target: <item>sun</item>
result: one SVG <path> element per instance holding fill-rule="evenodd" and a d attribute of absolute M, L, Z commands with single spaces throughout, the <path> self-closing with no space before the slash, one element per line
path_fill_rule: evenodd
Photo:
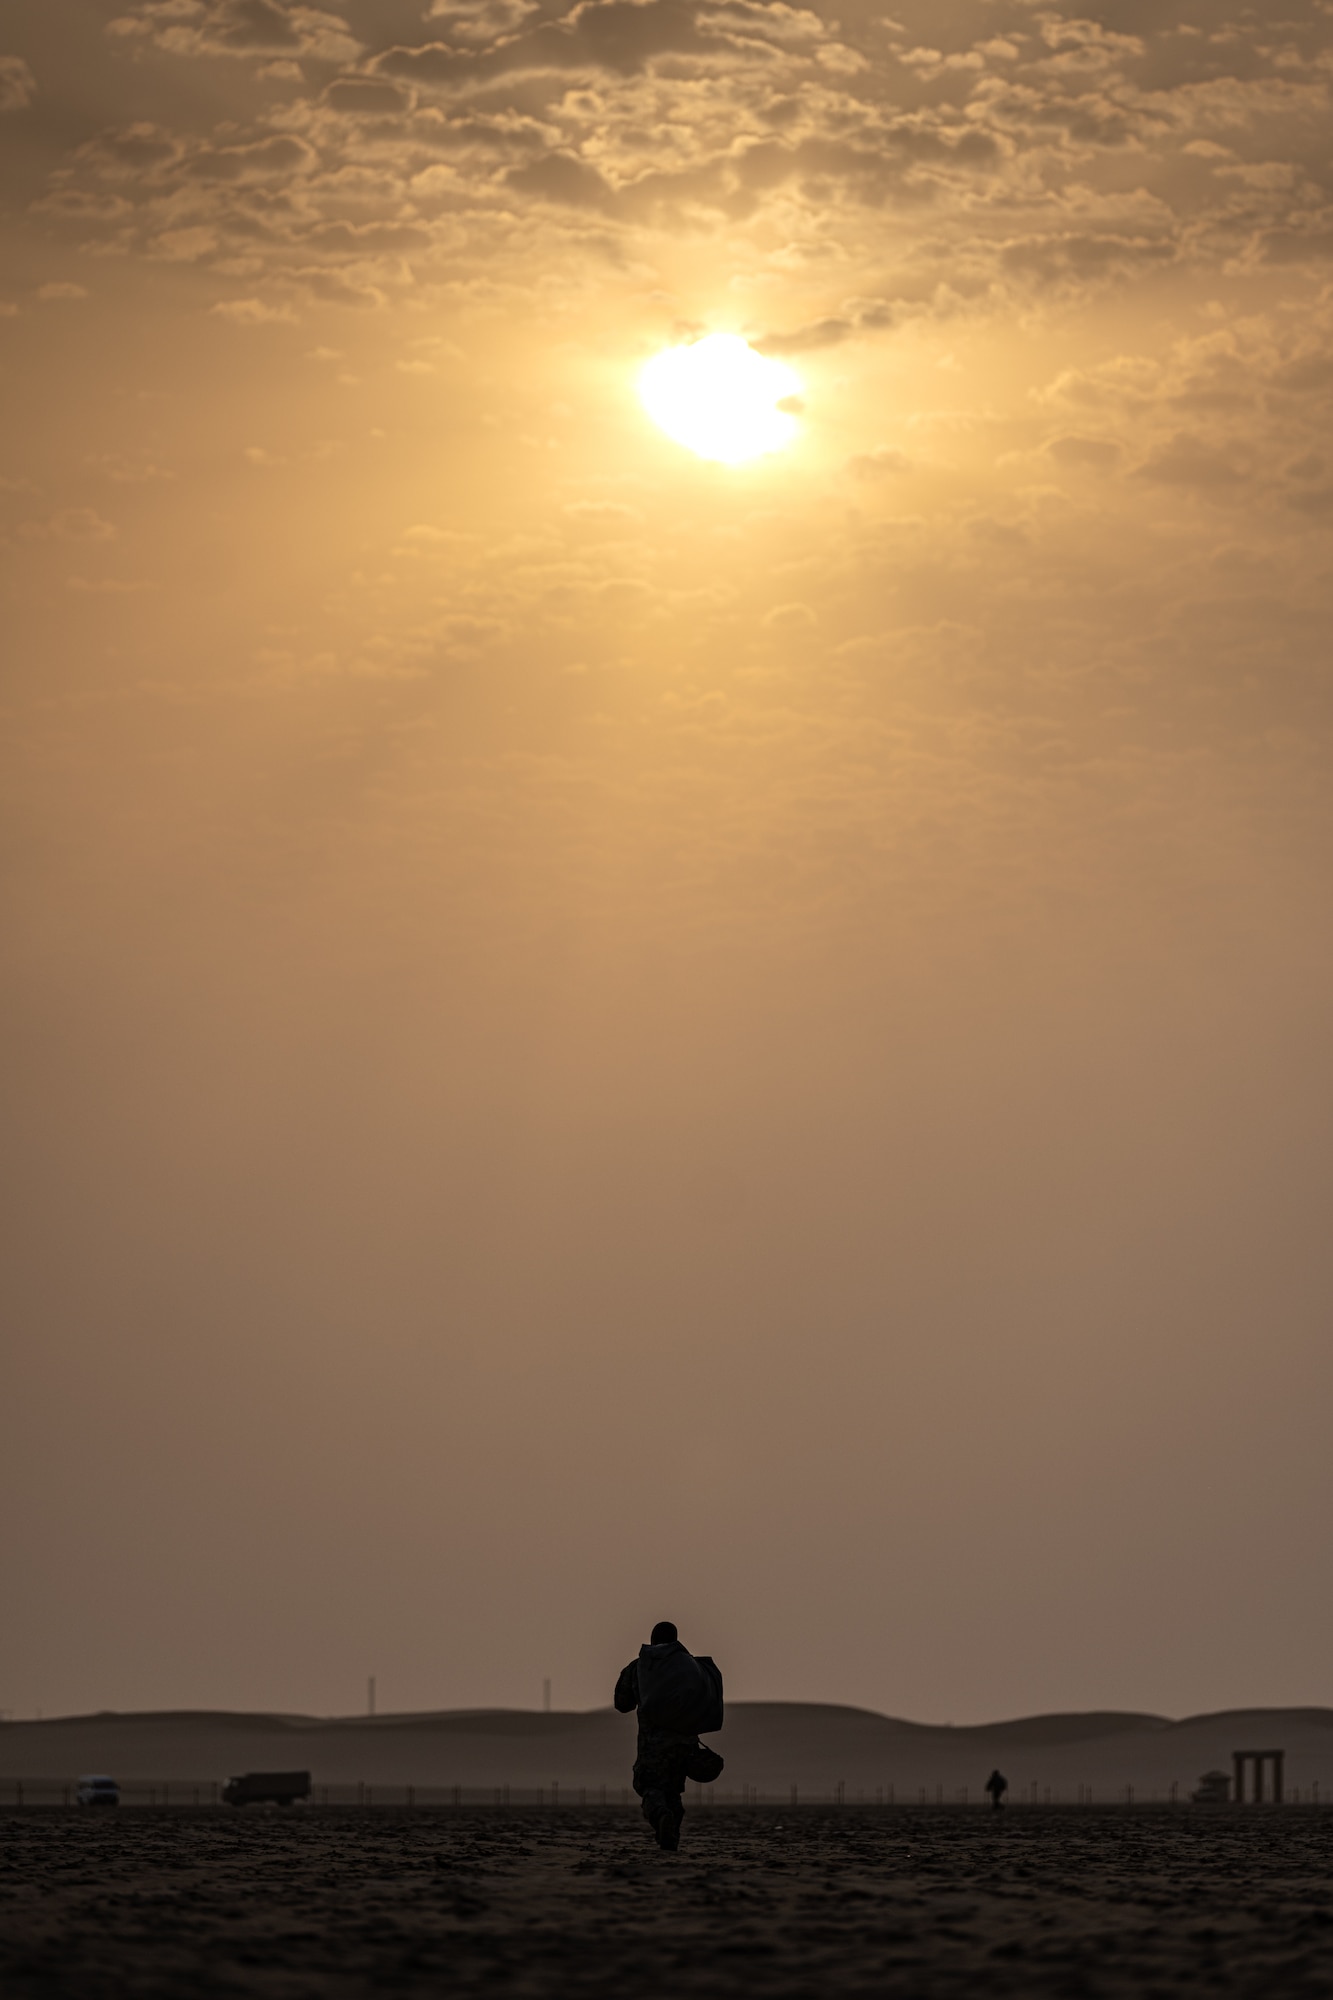
<path fill-rule="evenodd" d="M 670 438 L 702 457 L 734 465 L 783 448 L 796 436 L 801 383 L 785 363 L 758 353 L 739 335 L 719 333 L 659 353 L 644 366 L 639 379 L 640 395 L 647 412 Z"/>

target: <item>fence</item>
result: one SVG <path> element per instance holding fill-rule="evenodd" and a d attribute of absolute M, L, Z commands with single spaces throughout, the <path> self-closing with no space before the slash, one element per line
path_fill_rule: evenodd
<path fill-rule="evenodd" d="M 638 1803 L 628 1787 L 551 1785 L 545 1787 L 376 1784 L 363 1783 L 314 1784 L 309 1804 L 321 1807 L 422 1808 L 626 1809 Z M 898 1787 L 891 1783 L 850 1793 L 844 1782 L 825 1789 L 793 1785 L 769 1791 L 754 1787 L 687 1786 L 687 1803 L 698 1808 L 841 1809 L 853 1810 L 958 1808 L 989 1809 L 989 1799 L 978 1789 L 945 1785 Z M 1010 1788 L 1005 1809 L 1044 1807 L 1172 1806 L 1188 1802 L 1188 1792 L 1179 1781 L 1154 1790 L 1132 1785 L 1057 1789 L 1028 1780 Z M 221 1806 L 222 1780 L 132 1780 L 120 1784 L 121 1807 L 195 1809 Z M 75 1806 L 78 1781 L 53 1779 L 0 1779 L 0 1809 Z M 1288 1789 L 1285 1803 L 1312 1805 L 1333 1803 L 1318 1783 Z"/>

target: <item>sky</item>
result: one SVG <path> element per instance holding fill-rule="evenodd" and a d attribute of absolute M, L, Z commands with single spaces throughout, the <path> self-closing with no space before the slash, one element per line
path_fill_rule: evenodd
<path fill-rule="evenodd" d="M 827 1700 L 956 1723 L 1053 1710 L 1333 1703 L 1325 1528 L 1333 1495 L 1330 615 L 1333 611 L 1333 5 L 1212 0 L 577 0 L 6 0 L 0 15 L 0 563 L 4 1104 L 0 1711 L 219 1706 L 343 1713 L 458 1706 L 593 1707 L 658 1617 L 721 1662 L 731 1698 Z M 737 465 L 688 451 L 650 421 L 637 382 L 652 356 L 721 331 L 795 371 L 792 442 Z"/>

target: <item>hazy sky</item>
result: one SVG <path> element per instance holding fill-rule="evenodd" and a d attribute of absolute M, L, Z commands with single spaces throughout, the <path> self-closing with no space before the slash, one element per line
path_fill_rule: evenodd
<path fill-rule="evenodd" d="M 5 1247 L 0 1709 L 229 1705 L 331 1711 L 444 1705 L 595 1705 L 656 1617 L 720 1658 L 733 1696 L 832 1699 L 955 1722 L 1047 1709 L 1333 1702 L 1330 1130 L 1333 508 L 1333 4 L 1026 0 L 549 0 L 5 0 L 0 9 L 0 630 L 4 635 Z M 733 468 L 687 453 L 648 422 L 635 383 L 645 359 L 705 331 L 738 332 L 798 370 L 804 409 L 790 448 Z"/>

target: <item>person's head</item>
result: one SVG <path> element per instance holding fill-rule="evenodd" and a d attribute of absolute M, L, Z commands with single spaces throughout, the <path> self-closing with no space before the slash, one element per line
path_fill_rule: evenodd
<path fill-rule="evenodd" d="M 678 1635 L 676 1626 L 671 1621 L 660 1621 L 653 1627 L 650 1638 L 650 1643 L 654 1645 L 673 1642 L 677 1641 Z"/>

